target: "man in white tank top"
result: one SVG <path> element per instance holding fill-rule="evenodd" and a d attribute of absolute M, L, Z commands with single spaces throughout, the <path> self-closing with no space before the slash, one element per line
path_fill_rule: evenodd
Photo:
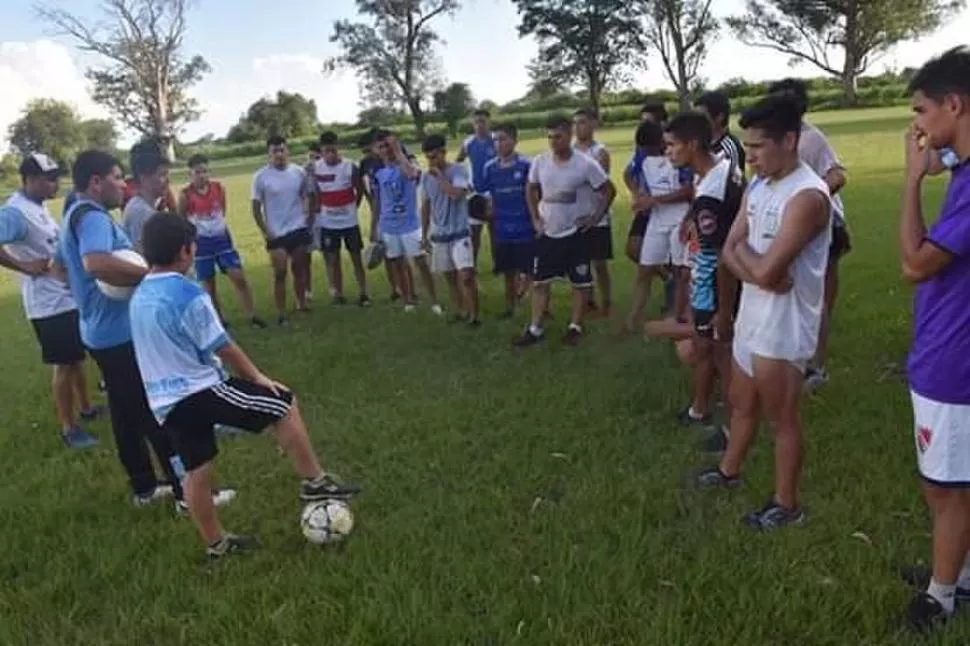
<path fill-rule="evenodd" d="M 42 362 L 53 367 L 52 388 L 56 414 L 61 427 L 62 440 L 70 448 L 88 448 L 99 443 L 95 437 L 80 428 L 78 421 L 95 419 L 102 412 L 89 401 L 84 367 L 85 351 L 80 335 L 78 309 L 66 280 L 49 272 L 58 242 L 59 227 L 44 205 L 45 201 L 56 196 L 62 169 L 47 155 L 36 153 L 25 156 L 20 168 L 22 187 L 0 209 L 0 264 L 22 275 L 22 294 L 25 313 L 35 331 L 41 348 Z"/>
<path fill-rule="evenodd" d="M 787 96 L 769 96 L 745 111 L 740 120 L 749 162 L 757 176 L 748 186 L 742 206 L 725 243 L 722 258 L 729 269 L 744 283 L 734 333 L 731 391 L 733 407 L 730 421 L 728 446 L 719 466 L 698 473 L 698 483 L 708 486 L 731 486 L 739 483 L 742 464 L 754 438 L 761 411 L 775 434 L 775 492 L 768 504 L 743 518 L 746 524 L 758 530 L 770 530 L 804 521 L 797 490 L 802 461 L 802 436 L 799 409 L 805 368 L 816 352 L 824 304 L 824 284 L 831 236 L 831 205 L 827 185 L 797 156 L 802 117 L 795 102 Z"/>

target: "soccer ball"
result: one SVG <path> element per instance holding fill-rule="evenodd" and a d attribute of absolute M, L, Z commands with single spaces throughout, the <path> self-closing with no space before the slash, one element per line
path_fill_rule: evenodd
<path fill-rule="evenodd" d="M 348 505 L 340 500 L 325 500 L 312 502 L 306 505 L 301 515 L 301 529 L 307 540 L 315 544 L 330 544 L 340 542 L 352 531 L 354 524 L 353 516 Z"/>
<path fill-rule="evenodd" d="M 129 299 L 134 290 L 134 286 L 119 286 L 113 285 L 97 279 L 96 283 L 99 290 L 106 296 L 114 300 L 125 300 Z M 147 269 L 148 264 L 142 255 L 135 251 L 130 249 L 121 249 L 111 253 L 116 258 Z"/>

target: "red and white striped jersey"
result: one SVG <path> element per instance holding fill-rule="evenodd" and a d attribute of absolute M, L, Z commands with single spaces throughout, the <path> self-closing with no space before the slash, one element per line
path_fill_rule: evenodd
<path fill-rule="evenodd" d="M 330 167 L 322 158 L 312 164 L 312 176 L 317 204 L 316 226 L 331 229 L 341 229 L 350 228 L 357 225 L 357 195 L 353 180 L 355 164 L 345 159 Z"/>

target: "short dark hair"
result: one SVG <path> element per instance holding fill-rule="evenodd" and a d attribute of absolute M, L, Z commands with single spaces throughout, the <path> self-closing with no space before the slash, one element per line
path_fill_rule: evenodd
<path fill-rule="evenodd" d="M 280 135 L 273 135 L 267 138 L 267 147 L 272 147 L 286 145 L 286 138 Z"/>
<path fill-rule="evenodd" d="M 375 140 L 375 132 L 372 130 L 368 130 L 362 134 L 358 137 L 357 144 L 358 148 L 363 149 L 370 149 Z"/>
<path fill-rule="evenodd" d="M 598 119 L 598 112 L 595 108 L 591 107 L 581 107 L 574 112 L 574 117 L 578 116 L 585 117 L 591 119 Z"/>
<path fill-rule="evenodd" d="M 171 165 L 168 159 L 164 156 L 155 151 L 146 151 L 132 155 L 131 162 L 131 172 L 135 179 L 145 175 L 155 173 L 160 169 Z"/>
<path fill-rule="evenodd" d="M 809 99 L 808 96 L 807 85 L 803 80 L 789 77 L 774 82 L 769 85 L 768 94 L 780 94 L 790 96 L 795 102 L 796 106 L 799 110 L 801 116 L 807 112 Z"/>
<path fill-rule="evenodd" d="M 390 130 L 384 129 L 378 129 L 374 134 L 374 141 L 377 142 L 383 141 L 389 137 L 393 136 L 393 134 Z"/>
<path fill-rule="evenodd" d="M 553 115 L 548 118 L 546 124 L 546 129 L 551 130 L 569 130 L 572 126 L 572 121 L 564 115 L 559 114 Z"/>
<path fill-rule="evenodd" d="M 790 133 L 799 134 L 802 126 L 802 114 L 796 98 L 787 94 L 771 94 L 761 99 L 743 112 L 740 118 L 740 126 L 744 129 L 756 128 L 764 131 L 767 136 L 778 142 Z"/>
<path fill-rule="evenodd" d="M 635 137 L 635 142 L 638 147 L 647 148 L 662 148 L 663 144 L 663 127 L 658 123 L 650 121 L 646 121 L 639 124 L 636 130 Z"/>
<path fill-rule="evenodd" d="M 918 91 L 939 104 L 947 94 L 955 94 L 963 96 L 970 96 L 970 50 L 965 46 L 959 46 L 951 49 L 925 63 L 916 73 L 910 81 L 907 88 L 910 95 Z"/>
<path fill-rule="evenodd" d="M 425 138 L 422 144 L 422 151 L 426 153 L 439 149 L 446 148 L 447 143 L 445 137 L 439 134 L 431 134 Z"/>
<path fill-rule="evenodd" d="M 167 266 L 173 264 L 182 250 L 190 246 L 196 238 L 196 227 L 185 218 L 169 214 L 155 213 L 145 221 L 142 231 L 142 245 L 145 258 L 151 266 Z"/>
<path fill-rule="evenodd" d="M 730 99 L 725 93 L 718 91 L 709 91 L 700 95 L 694 102 L 695 107 L 704 107 L 712 119 L 716 122 L 720 119 L 725 127 L 728 125 L 731 113 Z"/>
<path fill-rule="evenodd" d="M 663 102 L 658 100 L 651 100 L 646 102 L 640 110 L 640 114 L 649 114 L 654 117 L 657 121 L 663 123 L 667 121 L 669 117 L 668 112 Z"/>
<path fill-rule="evenodd" d="M 321 144 L 318 142 L 311 142 L 308 147 L 308 152 L 313 152 L 320 153 L 322 150 Z"/>
<path fill-rule="evenodd" d="M 87 150 L 82 152 L 76 157 L 72 169 L 72 180 L 76 191 L 83 192 L 87 190 L 93 177 L 107 177 L 115 167 L 121 167 L 121 162 L 109 153 L 98 150 Z"/>
<path fill-rule="evenodd" d="M 209 163 L 209 159 L 206 155 L 199 153 L 194 154 L 188 159 L 187 166 L 191 169 L 201 165 L 205 165 Z"/>
<path fill-rule="evenodd" d="M 478 108 L 473 111 L 472 115 L 475 117 L 480 117 L 491 118 L 491 114 L 490 114 L 489 110 L 482 108 Z"/>
<path fill-rule="evenodd" d="M 518 140 L 518 130 L 514 123 L 506 122 L 508 123 L 504 123 L 498 124 L 493 128 L 497 132 L 501 132 L 505 134 L 514 140 Z"/>
<path fill-rule="evenodd" d="M 319 146 L 336 146 L 339 141 L 338 135 L 334 132 L 329 130 L 322 133 L 319 137 Z"/>
<path fill-rule="evenodd" d="M 710 151 L 713 137 L 711 120 L 704 114 L 698 111 L 687 111 L 676 114 L 667 124 L 664 130 L 683 143 L 697 143 L 701 151 Z"/>

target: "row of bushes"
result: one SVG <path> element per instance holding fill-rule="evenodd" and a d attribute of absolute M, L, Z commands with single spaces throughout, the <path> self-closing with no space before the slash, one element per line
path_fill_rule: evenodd
<path fill-rule="evenodd" d="M 178 147 L 177 154 L 182 160 L 197 152 L 203 153 L 213 160 L 258 156 L 265 153 L 265 143 L 260 141 L 235 144 L 226 144 L 216 141 L 203 144 Z M 577 108 L 581 105 L 577 102 L 543 111 L 516 113 L 503 112 L 492 115 L 495 122 L 512 122 L 521 132 L 542 130 L 550 115 Z M 882 86 L 876 85 L 858 89 L 858 107 L 876 107 L 898 105 L 906 101 L 906 89 L 902 84 Z M 600 122 L 608 126 L 638 121 L 642 101 L 623 105 L 604 106 Z M 841 88 L 814 89 L 810 94 L 810 110 L 818 111 L 842 108 L 843 94 Z M 368 129 L 363 126 L 338 130 L 342 144 L 348 147 L 356 147 L 356 141 Z M 764 93 L 737 97 L 732 100 L 732 106 L 735 112 L 741 111 L 758 100 Z M 412 124 L 392 126 L 396 134 L 406 141 L 412 141 L 417 137 Z M 296 153 L 304 153 L 316 138 L 312 136 L 289 141 L 290 147 Z M 429 123 L 426 127 L 426 132 L 447 131 L 446 125 L 442 123 Z M 677 108 L 676 97 L 668 103 L 668 109 L 673 113 Z M 470 125 L 464 124 L 462 134 L 470 133 Z"/>

